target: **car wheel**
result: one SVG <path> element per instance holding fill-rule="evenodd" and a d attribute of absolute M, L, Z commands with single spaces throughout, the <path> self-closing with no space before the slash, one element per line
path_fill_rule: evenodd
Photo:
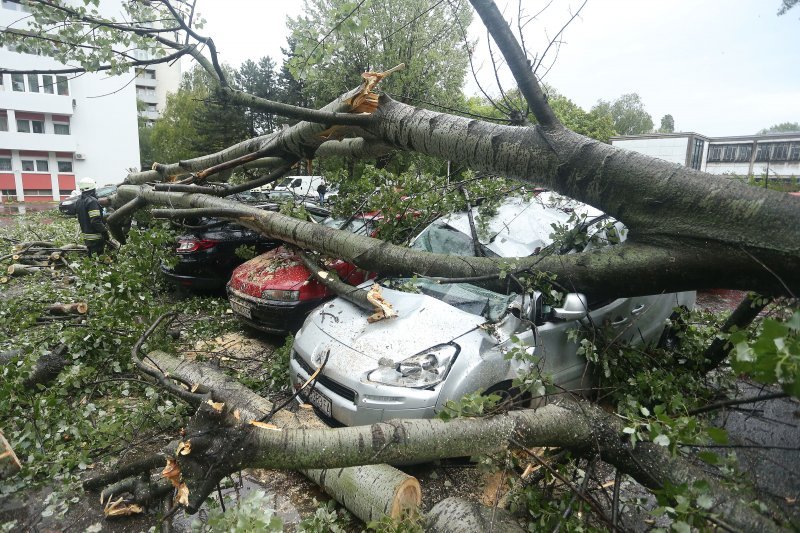
<path fill-rule="evenodd" d="M 680 346 L 683 335 L 687 328 L 687 324 L 684 318 L 685 309 L 679 312 L 675 311 L 669 318 L 671 324 L 665 328 L 657 344 L 657 347 L 672 352 L 676 351 Z"/>
<path fill-rule="evenodd" d="M 494 394 L 500 395 L 500 401 L 494 409 L 497 413 L 515 409 L 522 409 L 530 407 L 532 398 L 530 392 L 523 392 L 518 387 L 514 387 L 511 381 L 505 381 L 494 385 L 485 391 L 482 395 L 487 396 Z"/>

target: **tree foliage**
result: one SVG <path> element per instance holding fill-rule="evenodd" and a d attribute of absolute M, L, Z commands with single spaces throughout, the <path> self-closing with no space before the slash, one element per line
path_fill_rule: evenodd
<path fill-rule="evenodd" d="M 640 97 L 637 93 L 629 93 L 621 96 L 612 102 L 601 100 L 593 107 L 592 111 L 601 115 L 610 115 L 613 121 L 614 129 L 618 135 L 634 135 L 652 132 L 654 124 L 652 118 L 646 111 Z"/>
<path fill-rule="evenodd" d="M 362 71 L 385 71 L 404 62 L 406 68 L 386 80 L 383 90 L 402 101 L 418 103 L 424 106 L 427 101 L 445 106 L 459 99 L 467 65 L 467 47 L 463 36 L 472 19 L 472 11 L 465 2 L 440 2 L 432 4 L 426 0 L 400 0 L 355 2 L 348 0 L 306 0 L 305 14 L 289 20 L 290 40 L 293 46 L 289 66 L 295 78 L 304 82 L 316 105 L 326 103 L 341 93 L 341 88 L 358 85 Z"/>
<path fill-rule="evenodd" d="M 662 116 L 660 127 L 658 131 L 661 133 L 673 133 L 675 129 L 674 118 L 669 114 Z"/>
<path fill-rule="evenodd" d="M 770 127 L 760 130 L 757 134 L 761 135 L 773 133 L 793 133 L 800 132 L 800 123 L 796 122 L 785 122 L 783 123 L 777 124 Z"/>

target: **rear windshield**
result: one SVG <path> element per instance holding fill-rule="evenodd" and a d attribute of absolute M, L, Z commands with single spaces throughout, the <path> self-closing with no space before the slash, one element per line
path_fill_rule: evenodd
<path fill-rule="evenodd" d="M 457 256 L 475 256 L 475 252 L 472 239 L 467 235 L 457 230 L 442 222 L 434 222 L 419 234 L 410 248 L 435 253 Z M 498 255 L 481 245 L 483 251 L 485 256 L 496 256 Z"/>

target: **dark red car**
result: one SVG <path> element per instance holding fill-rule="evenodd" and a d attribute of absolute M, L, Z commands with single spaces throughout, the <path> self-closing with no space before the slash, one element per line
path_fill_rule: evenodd
<path fill-rule="evenodd" d="M 282 246 L 258 256 L 238 266 L 233 272 L 226 288 L 231 308 L 238 319 L 254 328 L 271 333 L 284 334 L 299 329 L 306 315 L 315 307 L 334 296 L 326 287 L 314 279 L 298 257 Z M 357 285 L 375 275 L 342 260 L 333 260 L 323 266 L 336 272 L 341 280 L 352 285 Z M 373 213 L 354 218 L 345 229 L 355 233 L 370 235 L 374 233 L 374 222 L 379 218 Z M 331 219 L 321 222 L 330 227 L 339 228 L 344 221 Z"/>

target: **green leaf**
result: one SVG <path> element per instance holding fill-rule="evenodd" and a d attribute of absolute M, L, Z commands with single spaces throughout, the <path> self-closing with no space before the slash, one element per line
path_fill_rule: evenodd
<path fill-rule="evenodd" d="M 718 444 L 728 444 L 728 434 L 724 429 L 712 427 L 708 427 L 710 428 L 706 428 L 706 432 L 713 441 Z"/>

